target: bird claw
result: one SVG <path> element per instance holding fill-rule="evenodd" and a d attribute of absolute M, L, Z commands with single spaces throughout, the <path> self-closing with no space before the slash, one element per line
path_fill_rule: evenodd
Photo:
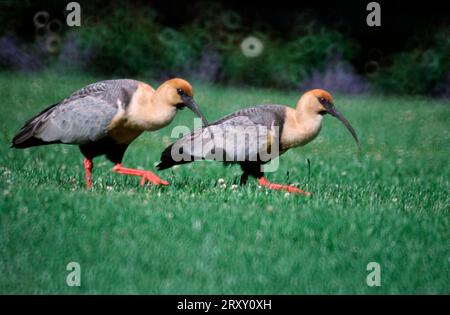
<path fill-rule="evenodd" d="M 151 172 L 144 172 L 141 176 L 141 180 L 140 185 L 143 186 L 145 185 L 146 181 L 147 181 L 152 184 L 157 186 L 161 184 L 162 185 L 167 186 L 170 184 L 166 181 L 161 179 L 157 176 Z"/>
<path fill-rule="evenodd" d="M 161 179 L 151 171 L 147 171 L 143 170 L 127 168 L 124 167 L 120 164 L 116 164 L 113 169 L 113 171 L 125 175 L 140 176 L 141 178 L 140 186 L 144 186 L 147 181 L 152 184 L 155 185 L 162 185 L 166 186 L 170 184 L 168 182 Z"/>
<path fill-rule="evenodd" d="M 289 186 L 285 186 L 285 190 L 290 193 L 295 193 L 302 194 L 306 196 L 308 196 L 312 195 L 312 193 L 307 191 L 302 190 L 293 186 L 287 185 Z"/>
<path fill-rule="evenodd" d="M 263 186 L 267 187 L 268 189 L 277 190 L 283 190 L 289 192 L 287 193 L 292 193 L 301 194 L 307 196 L 313 195 L 311 194 L 313 193 L 306 191 L 305 191 L 290 185 L 283 185 L 279 184 L 271 183 L 266 179 L 265 178 L 261 178 L 258 180 L 260 185 Z"/>

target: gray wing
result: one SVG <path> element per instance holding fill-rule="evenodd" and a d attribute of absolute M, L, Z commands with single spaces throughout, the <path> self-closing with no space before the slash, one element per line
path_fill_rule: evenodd
<path fill-rule="evenodd" d="M 284 120 L 285 114 L 285 109 L 283 106 L 271 105 L 265 105 L 241 110 L 227 116 L 219 120 L 207 127 L 197 130 L 174 143 L 171 149 L 171 155 L 181 154 L 183 159 L 191 159 L 198 160 L 203 159 L 229 162 L 260 161 L 266 162 L 273 158 L 274 155 L 278 155 L 279 143 L 279 137 Z"/>
<path fill-rule="evenodd" d="M 89 85 L 77 91 L 56 105 L 42 112 L 30 120 L 21 130 L 29 129 L 23 138 L 32 137 L 40 139 L 45 142 L 57 142 L 77 144 L 82 144 L 99 140 L 107 135 L 107 128 L 110 123 L 117 112 L 120 106 L 126 107 L 129 103 L 134 92 L 137 88 L 138 81 L 124 79 L 122 80 L 113 80 L 103 81 Z"/>
<path fill-rule="evenodd" d="M 269 129 L 273 124 L 282 129 L 286 115 L 286 107 L 282 105 L 260 105 L 254 107 L 246 108 L 232 113 L 218 120 L 211 124 L 220 124 L 225 122 L 236 117 L 242 116 L 246 117 L 255 124 L 266 126 Z"/>

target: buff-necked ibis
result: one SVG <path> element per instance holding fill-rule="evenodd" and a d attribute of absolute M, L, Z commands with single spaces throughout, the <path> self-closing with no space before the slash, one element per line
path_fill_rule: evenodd
<path fill-rule="evenodd" d="M 147 181 L 156 185 L 168 185 L 168 183 L 149 171 L 127 168 L 121 165 L 124 154 L 130 143 L 145 131 L 152 131 L 157 130 L 169 124 L 175 116 L 178 110 L 186 107 L 190 109 L 207 124 L 206 120 L 193 100 L 193 90 L 191 85 L 183 79 L 175 78 L 165 82 L 155 90 L 148 84 L 130 79 L 107 80 L 88 85 L 75 92 L 63 100 L 45 109 L 26 122 L 12 141 L 12 147 L 22 148 L 59 143 L 79 145 L 81 152 L 85 157 L 84 164 L 87 187 L 91 189 L 92 181 L 93 158 L 104 155 L 115 164 L 113 171 L 122 174 L 140 176 L 142 186 Z"/>
<path fill-rule="evenodd" d="M 281 190 L 309 195 L 310 193 L 292 186 L 272 183 L 265 178 L 262 165 L 293 147 L 302 146 L 310 142 L 317 136 L 321 129 L 323 116 L 328 113 L 340 120 L 347 128 L 359 146 L 358 139 L 356 133 L 348 121 L 334 106 L 332 96 L 326 91 L 319 89 L 315 89 L 305 93 L 299 100 L 295 109 L 290 107 L 279 105 L 262 105 L 237 111 L 207 126 L 196 130 L 180 139 L 164 150 L 157 168 L 163 170 L 178 164 L 188 163 L 197 160 L 218 160 L 228 163 L 235 163 L 240 165 L 243 171 L 241 178 L 241 184 L 245 184 L 249 176 L 257 178 L 260 186 L 264 186 L 270 189 Z"/>

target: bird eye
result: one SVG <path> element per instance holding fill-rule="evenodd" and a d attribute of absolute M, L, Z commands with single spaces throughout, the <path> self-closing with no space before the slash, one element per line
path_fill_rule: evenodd
<path fill-rule="evenodd" d="M 326 102 L 325 98 L 323 97 L 319 97 L 319 102 L 324 105 Z"/>
<path fill-rule="evenodd" d="M 180 96 L 185 94 L 185 93 L 182 89 L 178 88 L 177 91 L 177 92 Z"/>

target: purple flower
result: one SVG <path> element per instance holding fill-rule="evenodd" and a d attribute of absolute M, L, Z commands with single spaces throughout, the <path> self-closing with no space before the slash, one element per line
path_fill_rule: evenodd
<path fill-rule="evenodd" d="M 330 62 L 326 65 L 324 70 L 315 70 L 303 80 L 299 87 L 301 90 L 305 90 L 317 88 L 320 88 L 331 91 L 334 93 L 353 94 L 361 94 L 370 92 L 370 85 L 363 76 L 359 75 L 349 63 L 335 60 Z"/>
<path fill-rule="evenodd" d="M 34 51 L 30 49 L 23 43 L 18 40 L 15 36 L 7 34 L 0 38 L 0 65 L 5 67 L 8 69 L 18 71 L 33 71 L 42 68 L 42 57 L 36 50 Z"/>

